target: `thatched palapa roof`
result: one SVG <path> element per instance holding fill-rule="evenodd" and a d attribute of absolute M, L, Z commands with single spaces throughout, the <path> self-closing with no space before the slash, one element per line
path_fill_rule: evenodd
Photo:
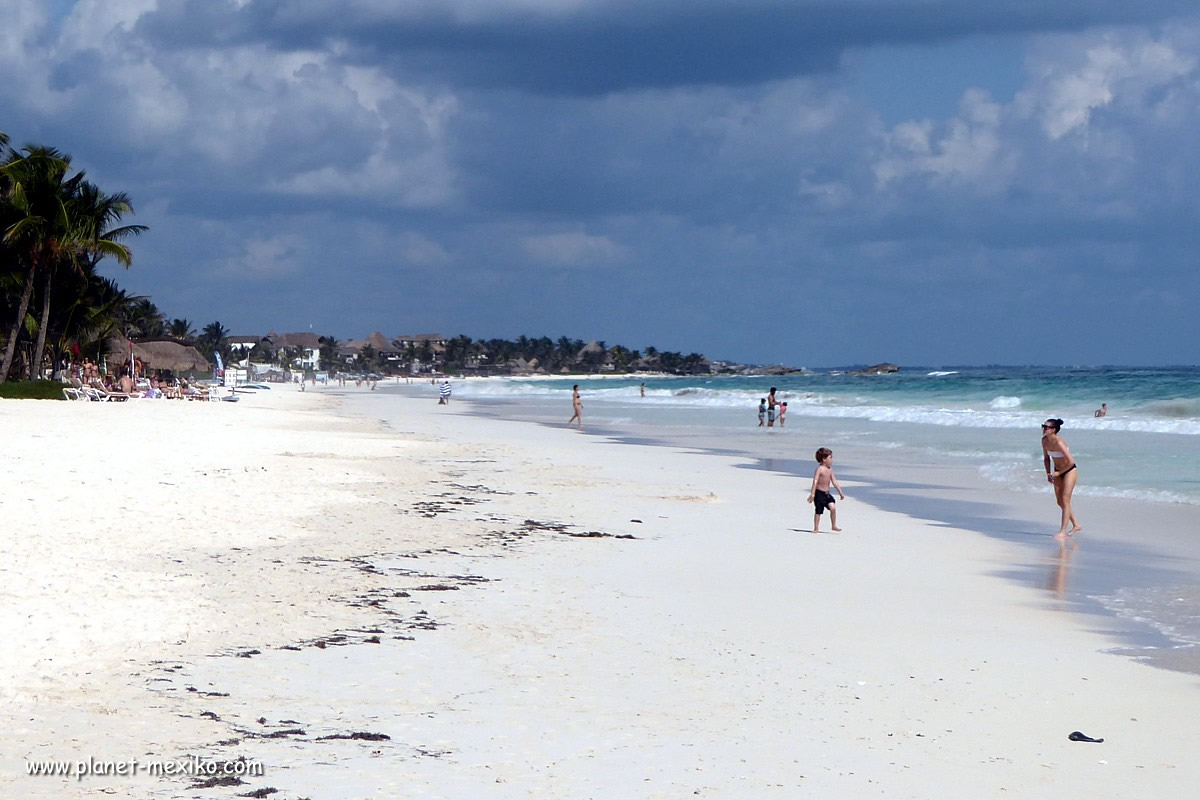
<path fill-rule="evenodd" d="M 211 365 L 196 348 L 171 341 L 133 342 L 133 355 L 149 367 L 170 370 L 174 372 L 207 371 Z M 129 361 L 130 341 L 122 338 L 112 338 L 108 344 L 109 362 L 115 364 L 125 364 Z"/>

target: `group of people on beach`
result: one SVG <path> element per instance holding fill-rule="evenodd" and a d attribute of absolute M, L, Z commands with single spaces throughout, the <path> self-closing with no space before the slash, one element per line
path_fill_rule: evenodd
<path fill-rule="evenodd" d="M 191 399 L 204 393 L 195 384 L 182 376 L 174 375 L 170 370 L 150 369 L 139 359 L 135 359 L 134 367 L 140 378 L 135 380 L 128 364 L 119 368 L 119 373 L 102 370 L 96 362 L 88 359 L 82 361 L 65 363 L 55 376 L 59 381 L 78 393 L 89 392 L 92 399 L 125 400 L 132 398 L 146 398 Z"/>
<path fill-rule="evenodd" d="M 845 496 L 833 472 L 833 451 L 826 447 L 821 447 L 814 453 L 817 465 L 807 499 L 807 503 L 814 505 L 813 534 L 819 533 L 820 522 L 825 510 L 829 511 L 831 529 L 836 532 L 843 530 L 837 525 L 836 503 L 831 490 L 836 490 L 839 499 L 844 500 Z M 777 399 L 777 387 L 771 387 L 766 397 L 760 399 L 758 411 L 758 427 L 774 427 L 776 421 L 784 428 L 788 403 Z"/>
<path fill-rule="evenodd" d="M 1053 538 L 1061 541 L 1082 531 L 1082 527 L 1075 515 L 1072 505 L 1072 496 L 1078 480 L 1077 464 L 1066 441 L 1060 434 L 1065 421 L 1059 418 L 1050 418 L 1041 424 L 1043 457 L 1047 480 L 1052 485 L 1061 516 L 1060 528 Z M 814 505 L 813 534 L 818 533 L 821 516 L 825 509 L 829 508 L 832 531 L 842 530 L 837 526 L 836 507 L 830 488 L 836 490 L 840 499 L 845 500 L 845 496 L 833 472 L 833 453 L 829 448 L 821 447 L 816 451 L 815 456 L 818 466 L 814 475 L 807 501 Z"/>
<path fill-rule="evenodd" d="M 1063 419 L 1051 418 L 1041 424 L 1044 462 L 1048 482 L 1053 486 L 1056 500 L 1061 512 L 1061 526 L 1054 538 L 1062 540 L 1079 532 L 1083 529 L 1075 516 L 1071 503 L 1078 476 L 1077 465 L 1066 442 L 1061 435 Z M 836 491 L 839 499 L 844 500 L 845 496 L 833 470 L 833 451 L 826 447 L 821 447 L 814 453 L 817 464 L 807 499 L 814 507 L 813 534 L 819 533 L 820 520 L 825 510 L 829 509 L 831 530 L 838 531 L 835 500 L 831 491 Z M 777 418 L 781 427 L 785 422 L 787 403 L 776 400 L 777 388 L 771 387 L 767 397 L 761 399 L 759 406 L 759 427 L 773 427 Z M 578 384 L 572 386 L 572 403 L 573 413 L 567 423 L 568 428 L 574 423 L 581 431 L 583 405 Z M 1107 415 L 1107 405 L 1103 403 L 1094 416 L 1101 417 Z M 644 383 L 639 390 L 644 398 Z"/>
<path fill-rule="evenodd" d="M 777 387 L 771 387 L 768 396 L 760 400 L 758 411 L 758 427 L 773 427 L 777 417 L 780 427 L 784 427 L 787 409 L 787 403 L 778 401 L 776 397 Z"/>

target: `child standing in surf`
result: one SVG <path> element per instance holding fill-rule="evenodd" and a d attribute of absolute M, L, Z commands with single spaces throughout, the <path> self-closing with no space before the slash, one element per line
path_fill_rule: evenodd
<path fill-rule="evenodd" d="M 821 516 L 826 508 L 830 510 L 831 529 L 836 532 L 842 531 L 836 524 L 836 503 L 830 491 L 831 488 L 836 489 L 840 499 L 844 500 L 845 496 L 835 477 L 832 466 L 833 460 L 833 454 L 830 449 L 823 447 L 816 451 L 815 458 L 818 463 L 814 476 L 807 502 L 814 504 L 814 512 L 813 533 L 818 534 Z"/>

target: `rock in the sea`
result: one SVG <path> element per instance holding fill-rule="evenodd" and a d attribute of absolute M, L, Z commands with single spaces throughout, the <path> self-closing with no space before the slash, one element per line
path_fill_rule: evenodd
<path fill-rule="evenodd" d="M 896 364 L 884 362 L 879 364 L 873 365 L 861 370 L 850 373 L 856 375 L 873 375 L 893 373 L 900 371 L 900 367 Z"/>

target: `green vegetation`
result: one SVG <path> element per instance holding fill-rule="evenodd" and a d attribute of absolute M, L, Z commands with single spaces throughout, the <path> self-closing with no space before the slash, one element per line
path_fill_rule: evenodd
<path fill-rule="evenodd" d="M 648 347 L 641 351 L 620 345 L 609 346 L 603 341 L 586 343 L 579 339 L 520 336 L 517 340 L 495 339 L 475 339 L 462 335 L 446 340 L 441 358 L 435 359 L 446 372 L 476 369 L 483 371 L 497 371 L 521 361 L 550 373 L 623 373 L 641 370 L 683 374 L 701 374 L 710 372 L 710 363 L 699 353 L 685 354 Z M 424 356 L 419 351 L 416 355 L 418 361 L 425 361 Z"/>
<path fill-rule="evenodd" d="M 48 400 L 64 400 L 63 383 L 52 381 L 38 380 L 36 381 L 17 381 L 0 384 L 0 399 L 25 399 Z"/>
<path fill-rule="evenodd" d="M 70 156 L 50 147 L 30 144 L 18 150 L 10 146 L 8 137 L 0 133 L 0 342 L 3 354 L 0 363 L 0 385 L 16 373 L 32 380 L 69 353 L 99 359 L 108 338 L 114 335 L 149 335 L 142 327 L 143 318 L 158 312 L 146 298 L 128 296 L 112 281 L 97 275 L 97 265 L 107 257 L 128 268 L 133 254 L 123 242 L 144 232 L 145 226 L 117 224 L 134 209 L 125 193 L 107 194 L 85 179 L 84 172 L 72 172 Z"/>

